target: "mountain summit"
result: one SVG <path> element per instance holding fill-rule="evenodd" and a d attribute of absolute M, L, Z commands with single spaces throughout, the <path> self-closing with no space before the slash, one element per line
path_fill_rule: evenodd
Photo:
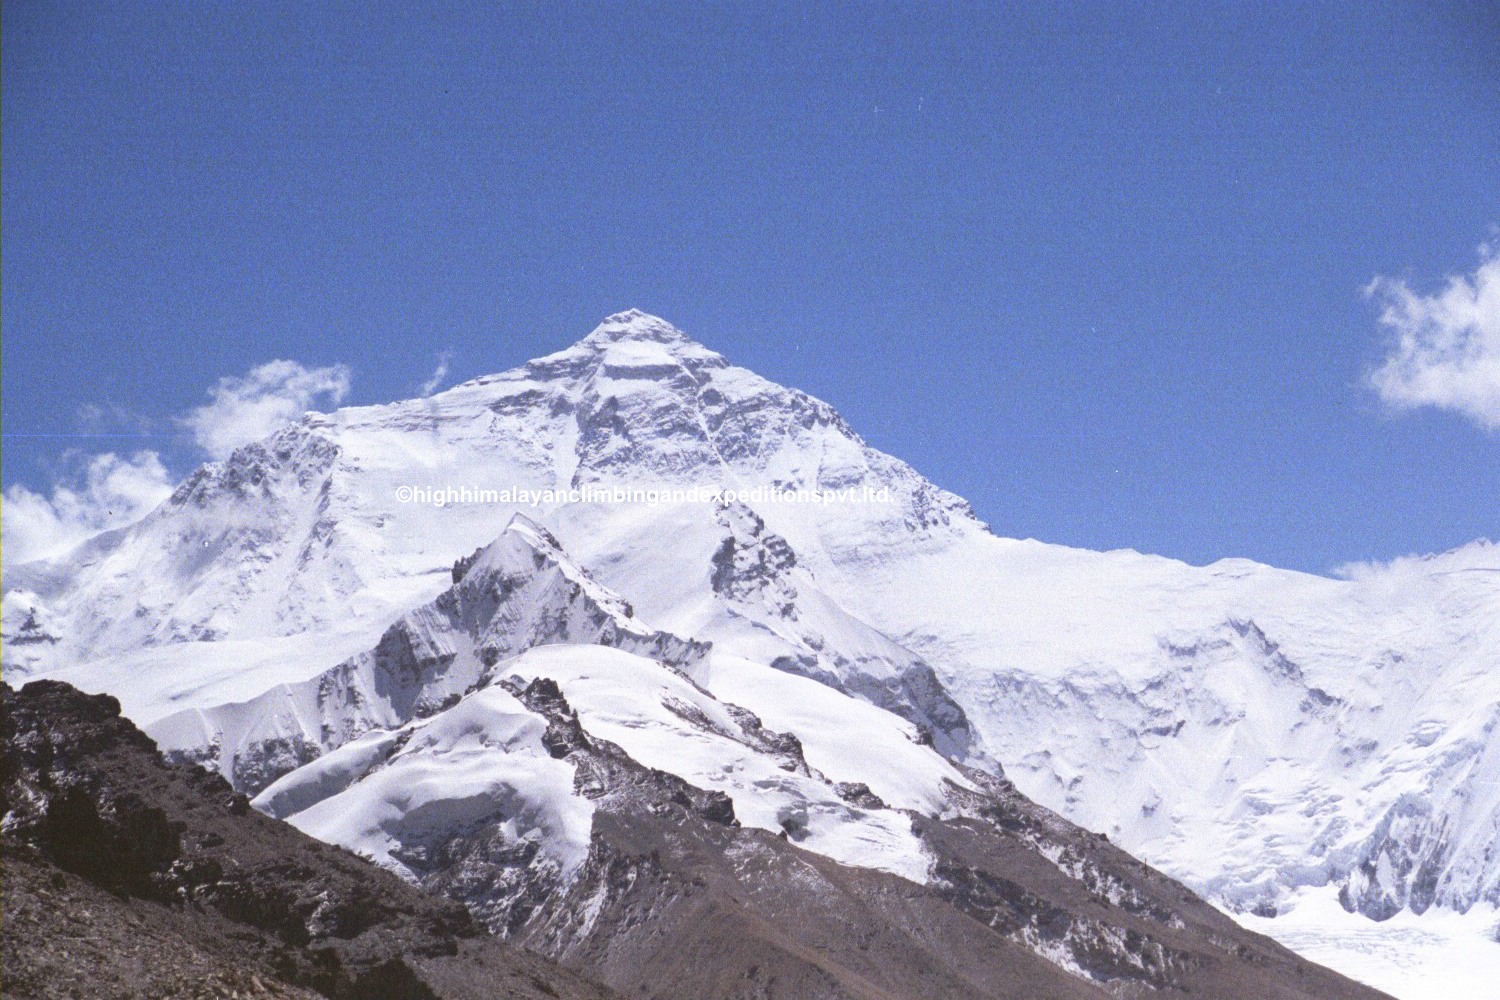
<path fill-rule="evenodd" d="M 566 377 L 584 370 L 595 370 L 601 362 L 618 377 L 640 379 L 669 378 L 684 366 L 694 369 L 729 367 L 726 360 L 662 318 L 632 309 L 608 317 L 590 333 L 567 349 L 530 362 L 525 369 L 548 378 Z M 494 376 L 478 380 L 483 383 L 494 381 Z"/>
<path fill-rule="evenodd" d="M 615 343 L 627 340 L 647 340 L 659 343 L 691 345 L 701 348 L 682 331 L 660 317 L 632 308 L 606 317 L 580 344 L 596 344 Z"/>

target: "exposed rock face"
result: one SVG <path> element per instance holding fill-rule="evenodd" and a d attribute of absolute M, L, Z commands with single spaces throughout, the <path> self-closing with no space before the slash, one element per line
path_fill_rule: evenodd
<path fill-rule="evenodd" d="M 39 681 L 20 690 L 0 686 L 0 809 L 4 815 L 5 987 L 6 997 L 325 997 L 346 1000 L 431 1000 L 503 996 L 605 1000 L 607 991 L 532 956 L 492 940 L 462 906 L 428 896 L 340 848 L 319 842 L 257 812 L 220 777 L 197 767 L 167 765 L 148 738 L 121 716 L 115 699 L 82 694 L 60 683 Z"/>

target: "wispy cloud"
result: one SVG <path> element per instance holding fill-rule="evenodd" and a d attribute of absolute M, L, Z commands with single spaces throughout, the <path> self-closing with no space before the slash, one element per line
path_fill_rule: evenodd
<path fill-rule="evenodd" d="M 4 491 L 0 514 L 4 562 L 9 565 L 62 554 L 97 533 L 136 522 L 170 494 L 175 480 L 155 450 L 142 450 L 126 455 L 110 452 L 88 455 L 74 450 L 61 457 L 62 472 L 50 488 L 39 492 L 17 483 Z M 223 458 L 236 447 L 268 436 L 316 405 L 338 406 L 350 389 L 350 371 L 344 364 L 312 369 L 290 360 L 275 360 L 253 368 L 246 375 L 221 378 L 208 392 L 208 402 L 173 421 L 190 433 L 195 444 L 210 457 Z M 85 403 L 76 417 L 83 437 L 146 437 L 155 427 L 154 421 L 110 403 Z"/>
<path fill-rule="evenodd" d="M 1475 570 L 1492 573 L 1500 559 L 1500 543 L 1481 538 L 1441 553 L 1406 555 L 1387 560 L 1371 560 L 1346 563 L 1332 567 L 1332 576 L 1358 582 L 1387 581 L 1394 586 L 1405 587 L 1417 579 Z"/>
<path fill-rule="evenodd" d="M 1367 287 L 1367 294 L 1383 304 L 1379 322 L 1390 332 L 1392 340 L 1385 359 L 1369 373 L 1369 383 L 1387 404 L 1402 410 L 1430 407 L 1457 412 L 1490 431 L 1500 429 L 1500 254 L 1492 247 L 1481 247 L 1479 264 L 1472 274 L 1451 276 L 1439 290 L 1423 295 L 1403 279 L 1378 278 Z"/>
<path fill-rule="evenodd" d="M 348 393 L 351 375 L 346 365 L 336 365 L 320 368 L 308 368 L 294 361 L 276 360 L 257 366 L 244 376 L 221 378 L 209 392 L 210 401 L 180 419 L 180 423 L 190 430 L 197 445 L 214 458 L 224 457 L 241 445 L 266 437 L 317 405 L 337 406 Z"/>
<path fill-rule="evenodd" d="M 0 510 L 0 533 L 3 537 L 4 560 L 8 565 L 60 554 L 96 533 L 135 522 L 172 493 L 172 479 L 155 451 L 141 451 L 127 457 L 111 453 L 89 456 L 74 453 L 65 457 L 66 473 L 48 494 L 38 493 L 16 484 L 5 491 Z"/>
<path fill-rule="evenodd" d="M 419 388 L 419 395 L 424 398 L 432 395 L 443 383 L 448 375 L 449 367 L 453 355 L 453 351 L 443 351 L 438 355 L 436 368 L 431 375 Z"/>
<path fill-rule="evenodd" d="M 86 402 L 76 410 L 76 423 L 84 435 L 114 436 L 148 436 L 156 429 L 153 421 L 148 417 L 111 402 Z"/>

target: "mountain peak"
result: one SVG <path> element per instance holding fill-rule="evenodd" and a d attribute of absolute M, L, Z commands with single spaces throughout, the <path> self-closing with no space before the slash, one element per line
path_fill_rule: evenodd
<path fill-rule="evenodd" d="M 723 357 L 690 337 L 665 319 L 636 309 L 629 309 L 607 317 L 585 337 L 562 351 L 533 360 L 524 367 L 530 376 L 544 378 L 576 376 L 585 377 L 600 374 L 617 377 L 654 379 L 674 374 L 685 367 L 725 368 L 728 363 Z"/>
<path fill-rule="evenodd" d="M 606 317 L 584 340 L 585 344 L 602 345 L 630 341 L 647 341 L 665 344 L 694 344 L 690 337 L 667 321 L 657 316 L 632 308 Z"/>

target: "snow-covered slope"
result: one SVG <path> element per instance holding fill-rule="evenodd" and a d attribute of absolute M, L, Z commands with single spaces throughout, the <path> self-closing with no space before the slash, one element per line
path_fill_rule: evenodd
<path fill-rule="evenodd" d="M 1023 791 L 1121 842 L 1236 908 L 1271 911 L 1287 888 L 1335 882 L 1349 905 L 1376 918 L 1437 904 L 1461 910 L 1500 894 L 1497 740 L 1500 707 L 1500 549 L 1483 543 L 1437 558 L 1371 571 L 1352 581 L 1328 580 L 1235 561 L 1199 569 L 1133 553 L 1098 554 L 995 539 L 976 544 L 989 558 L 958 548 L 887 571 L 880 563 L 846 567 L 835 588 L 847 602 L 932 662 L 988 747 Z M 966 581 L 962 606 L 940 588 L 954 577 Z"/>
<path fill-rule="evenodd" d="M 1099 996 L 1150 988 L 1222 994 L 1228 983 L 1245 983 L 1246 948 L 1269 964 L 1250 976 L 1260 993 L 1301 997 L 1368 994 L 1328 976 L 1315 983 L 1173 885 L 1021 798 L 1004 783 L 960 768 L 937 752 L 913 723 L 817 681 L 652 630 L 534 523 L 517 515 L 493 544 L 454 564 L 452 587 L 390 628 L 376 649 L 295 688 L 277 687 L 254 701 L 160 719 L 152 729 L 172 754 L 208 761 L 257 795 L 255 806 L 463 902 L 492 928 L 562 959 L 646 929 L 651 964 L 594 959 L 581 966 L 624 988 L 694 938 L 734 936 L 735 917 L 682 918 L 710 879 L 750 898 L 755 921 L 792 918 L 836 951 L 910 924 L 909 905 L 952 927 L 938 956 L 897 946 L 879 962 L 925 988 L 992 996 L 996 977 L 1032 980 L 1025 995 Z M 719 980 L 796 975 L 806 948 L 775 944 L 768 955 L 716 961 L 691 973 Z M 872 884 L 911 902 L 878 915 L 858 900 Z M 975 950 L 1000 944 L 1008 953 L 963 972 Z M 818 996 L 830 991 L 810 984 L 788 987 L 785 996 Z"/>
<path fill-rule="evenodd" d="M 459 561 L 492 544 L 519 510 L 552 535 L 552 545 L 630 608 L 598 608 L 622 638 L 642 619 L 656 632 L 714 646 L 681 668 L 702 688 L 799 736 L 811 757 L 828 714 L 804 688 L 750 704 L 760 685 L 734 687 L 732 662 L 806 679 L 895 712 L 949 758 L 1008 775 L 1023 791 L 1236 909 L 1270 913 L 1303 886 L 1331 885 L 1349 908 L 1372 917 L 1500 900 L 1500 554 L 1488 543 L 1332 580 L 1232 560 L 1201 568 L 1132 552 L 1095 553 L 996 537 L 957 499 L 864 443 L 828 405 L 737 368 L 654 316 L 619 313 L 569 349 L 426 399 L 310 415 L 266 441 L 198 471 L 147 518 L 50 563 L 6 568 L 6 666 L 117 694 L 131 715 L 183 750 L 206 747 L 231 769 L 245 740 L 286 740 L 285 764 L 304 763 L 363 731 L 416 725 L 495 666 L 548 639 L 484 648 L 483 615 L 443 606 Z M 641 489 L 712 487 L 757 491 L 733 503 L 407 502 L 401 490 L 563 489 L 593 485 Z M 392 682 L 379 665 L 412 657 L 442 663 L 415 688 Z M 843 759 L 883 799 L 899 768 Z M 774 489 L 856 490 L 838 503 L 782 503 Z M 535 625 L 521 610 L 490 638 Z M 646 652 L 597 635 L 566 640 Z"/>
<path fill-rule="evenodd" d="M 846 864 L 877 868 L 925 882 L 929 865 L 907 818 L 874 795 L 862 805 L 848 801 L 853 783 L 812 770 L 799 741 L 768 732 L 746 706 L 760 704 L 779 714 L 804 705 L 801 729 L 814 733 L 815 758 L 894 793 L 895 807 L 936 815 L 954 812 L 947 787 L 974 787 L 905 721 L 816 683 L 649 628 L 622 599 L 592 579 L 543 528 L 517 514 L 496 541 L 454 564 L 450 589 L 391 625 L 375 647 L 301 684 L 278 686 L 248 702 L 188 710 L 157 721 L 149 731 L 168 755 L 210 764 L 257 799 L 263 810 L 402 869 L 399 850 L 411 851 L 403 832 L 415 826 L 419 838 L 500 811 L 531 817 L 529 826 L 564 870 L 581 862 L 588 842 L 588 810 L 542 741 L 546 724 L 509 694 L 543 678 L 558 686 L 590 735 L 616 744 L 635 761 L 726 796 L 742 823 L 788 836 L 806 848 Z M 865 766 L 855 762 L 847 744 L 855 720 Z M 712 686 L 734 692 L 745 705 L 715 698 Z"/>
<path fill-rule="evenodd" d="M 402 616 L 368 649 L 309 680 L 276 686 L 250 701 L 182 711 L 154 723 L 152 732 L 165 752 L 211 764 L 241 788 L 256 792 L 285 772 L 374 729 L 399 726 L 447 707 L 492 678 L 496 663 L 541 644 L 560 642 L 610 645 L 676 664 L 699 658 L 707 647 L 647 628 L 619 597 L 596 583 L 563 553 L 554 537 L 522 515 L 515 515 L 496 541 L 453 564 L 451 587 L 435 599 Z"/>

